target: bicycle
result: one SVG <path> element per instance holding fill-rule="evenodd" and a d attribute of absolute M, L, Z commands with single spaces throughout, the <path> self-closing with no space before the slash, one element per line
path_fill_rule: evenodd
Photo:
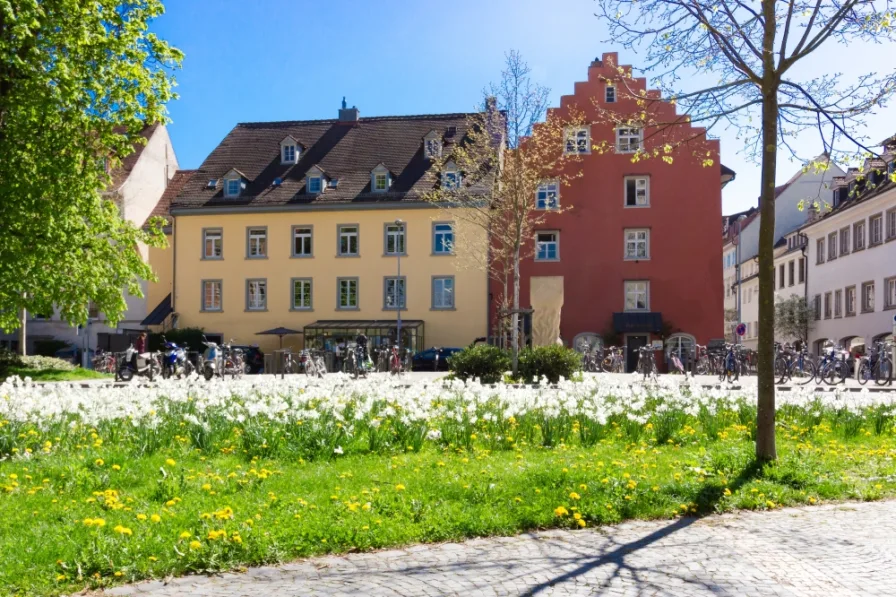
<path fill-rule="evenodd" d="M 613 346 L 606 349 L 607 354 L 603 359 L 601 363 L 602 370 L 611 373 L 622 373 L 624 369 L 624 361 L 623 348 Z"/>
<path fill-rule="evenodd" d="M 804 385 L 815 379 L 817 372 L 816 366 L 809 356 L 808 352 L 805 348 L 801 351 L 795 352 L 789 344 L 782 347 L 778 342 L 776 346 L 777 355 L 774 362 L 774 369 L 778 384 L 783 384 L 787 381 L 796 379 L 798 384 Z"/>
<path fill-rule="evenodd" d="M 741 350 L 740 345 L 730 344 L 726 344 L 724 356 L 721 361 L 721 367 L 719 373 L 719 377 L 720 381 L 724 381 L 730 383 L 738 380 L 741 368 L 740 356 Z"/>
<path fill-rule="evenodd" d="M 825 349 L 822 359 L 818 365 L 815 378 L 818 383 L 824 382 L 833 385 L 844 382 L 848 372 L 848 366 L 846 359 L 848 352 L 836 346 L 831 346 Z M 836 381 L 838 377 L 840 381 Z"/>
<path fill-rule="evenodd" d="M 601 360 L 597 349 L 593 348 L 591 344 L 587 342 L 584 342 L 580 345 L 582 349 L 583 367 L 584 371 L 593 373 L 601 371 Z"/>
<path fill-rule="evenodd" d="M 892 347 L 891 343 L 881 342 L 876 342 L 873 346 L 869 357 L 863 358 L 858 366 L 859 370 L 858 380 L 861 385 L 865 385 L 870 379 L 874 379 L 877 385 L 887 385 L 891 383 L 892 375 L 892 366 L 890 354 Z"/>
<path fill-rule="evenodd" d="M 648 377 L 652 377 L 656 381 L 658 377 L 658 371 L 655 359 L 654 351 L 652 347 L 639 347 L 639 356 L 636 368 L 636 372 L 643 375 L 645 381 Z"/>

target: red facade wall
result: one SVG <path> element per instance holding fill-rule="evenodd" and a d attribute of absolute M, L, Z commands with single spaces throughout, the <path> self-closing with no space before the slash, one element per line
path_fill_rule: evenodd
<path fill-rule="evenodd" d="M 529 279 L 533 276 L 562 276 L 564 280 L 564 303 L 561 316 L 561 336 L 568 346 L 577 334 L 585 332 L 603 333 L 612 327 L 612 314 L 624 311 L 624 281 L 647 279 L 650 283 L 649 311 L 661 313 L 664 322 L 672 323 L 673 330 L 693 335 L 700 344 L 722 336 L 723 293 L 721 259 L 721 178 L 718 141 L 707 141 L 701 130 L 686 125 L 669 134 L 698 139 L 671 153 L 672 165 L 656 157 L 634 163 L 630 154 L 592 152 L 570 167 L 582 174 L 560 190 L 560 205 L 572 207 L 568 211 L 549 215 L 541 230 L 559 230 L 559 262 L 538 262 L 527 258 L 522 265 L 521 307 L 529 306 Z M 557 112 L 566 116 L 572 106 L 590 121 L 600 122 L 591 126 L 591 144 L 615 143 L 615 129 L 592 103 L 604 104 L 606 79 L 618 78 L 617 55 L 611 52 L 588 68 L 588 81 L 575 83 L 575 95 L 563 96 Z M 624 260 L 624 232 L 626 228 L 650 228 L 650 259 L 636 262 Z M 625 207 L 625 176 L 646 175 L 650 177 L 650 207 L 640 208 Z M 644 110 L 617 85 L 617 103 L 605 106 L 615 111 L 636 114 Z M 648 151 L 665 145 L 668 138 L 647 127 L 643 143 Z M 651 109 L 656 122 L 675 119 L 675 107 L 669 103 Z M 646 91 L 644 79 L 628 79 L 627 87 Z M 502 289 L 494 283 L 491 295 L 499 297 Z M 712 158 L 713 166 L 704 166 L 703 159 Z"/>

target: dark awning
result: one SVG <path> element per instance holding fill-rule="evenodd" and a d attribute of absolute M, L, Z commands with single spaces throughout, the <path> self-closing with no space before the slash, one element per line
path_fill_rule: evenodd
<path fill-rule="evenodd" d="M 144 326 L 161 325 L 165 320 L 173 311 L 171 303 L 171 294 L 169 293 L 148 315 L 140 324 Z"/>
<path fill-rule="evenodd" d="M 322 330 L 376 328 L 397 328 L 397 322 L 394 318 L 390 320 L 320 320 L 308 325 L 304 328 L 307 334 L 308 331 Z M 401 322 L 401 328 L 406 329 L 417 328 L 422 326 L 424 322 L 421 320 L 403 320 Z"/>
<path fill-rule="evenodd" d="M 661 313 L 656 312 L 624 312 L 613 314 L 613 324 L 615 333 L 658 333 L 662 331 L 662 318 Z"/>

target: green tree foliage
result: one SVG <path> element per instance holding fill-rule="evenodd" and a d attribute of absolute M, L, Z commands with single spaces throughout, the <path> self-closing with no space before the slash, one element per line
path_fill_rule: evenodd
<path fill-rule="evenodd" d="M 784 340 L 799 340 L 805 345 L 808 341 L 808 336 L 814 324 L 814 311 L 803 296 L 794 295 L 787 299 L 778 300 L 775 305 L 775 331 L 778 337 Z"/>
<path fill-rule="evenodd" d="M 171 70 L 179 65 L 182 54 L 147 30 L 150 21 L 164 12 L 161 0 L 0 0 L 0 260 L 0 328 L 16 329 L 20 309 L 46 314 L 58 309 L 63 319 L 71 323 L 86 321 L 90 300 L 114 323 L 125 311 L 124 291 L 140 296 L 140 279 L 152 279 L 153 273 L 134 248 L 141 242 L 160 247 L 165 242 L 159 226 L 145 232 L 122 219 L 114 196 L 104 192 L 111 182 L 105 164 L 113 169 L 132 151 L 145 124 L 165 121 L 165 104 L 174 97 Z"/>

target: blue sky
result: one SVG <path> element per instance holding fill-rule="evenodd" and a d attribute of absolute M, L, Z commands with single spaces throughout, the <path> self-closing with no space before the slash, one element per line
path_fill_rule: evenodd
<path fill-rule="evenodd" d="M 507 49 L 518 49 L 533 69 L 533 78 L 552 89 L 552 104 L 573 90 L 574 81 L 585 79 L 589 62 L 605 52 L 619 51 L 621 63 L 639 64 L 639 56 L 607 42 L 606 30 L 594 15 L 594 0 L 454 0 L 449 4 L 427 0 L 167 0 L 167 13 L 153 24 L 154 31 L 186 53 L 182 69 L 176 73 L 180 98 L 169 105 L 172 137 L 181 168 L 196 168 L 237 122 L 334 118 L 343 96 L 365 116 L 469 111 L 478 107 L 485 84 L 498 79 Z M 743 145 L 732 132 L 719 130 L 723 162 L 739 174 L 723 193 L 724 214 L 755 205 L 759 189 L 758 168 L 738 153 Z M 856 47 L 845 53 L 834 45 L 813 58 L 807 69 L 849 70 L 849 65 L 857 63 Z M 876 142 L 896 133 L 896 107 L 872 117 L 869 135 Z M 802 154 L 810 158 L 822 150 L 816 136 L 809 134 L 794 140 Z M 778 180 L 787 180 L 799 166 L 780 158 Z M 893 47 L 875 46 L 869 55 L 886 56 Z M 890 69 L 893 60 L 882 58 L 878 64 Z"/>

